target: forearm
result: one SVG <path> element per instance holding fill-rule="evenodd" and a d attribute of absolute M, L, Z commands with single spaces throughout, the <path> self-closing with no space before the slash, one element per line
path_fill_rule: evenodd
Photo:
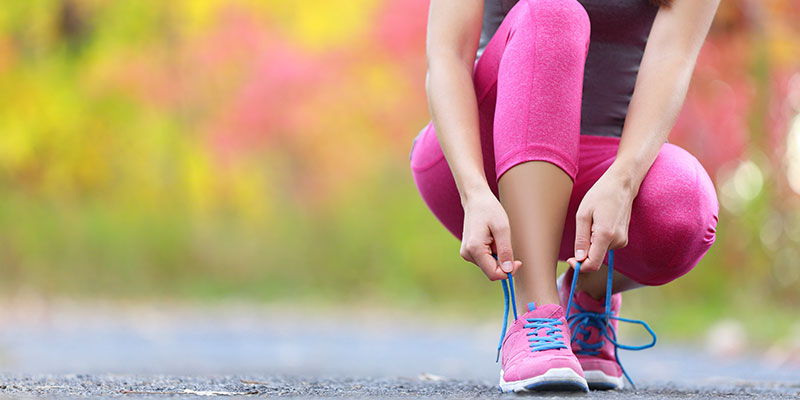
<path fill-rule="evenodd" d="M 648 64 L 642 64 L 634 93 L 631 100 L 616 159 L 611 168 L 622 178 L 624 184 L 635 194 L 666 140 L 675 123 L 684 101 L 694 66 L 694 60 L 680 55 L 676 55 L 656 60 Z"/>
<path fill-rule="evenodd" d="M 635 195 L 674 125 L 684 101 L 696 60 L 719 4 L 719 0 L 677 0 L 669 7 L 661 7 L 653 24 L 640 67 L 635 87 L 629 107 L 616 160 L 610 169 L 620 180 L 623 187 L 630 188 Z"/>
<path fill-rule="evenodd" d="M 444 57 L 434 61 L 430 61 L 426 85 L 431 113 L 437 136 L 457 186 L 463 204 L 474 194 L 485 193 L 489 188 L 483 166 L 483 160 L 480 140 L 478 107 L 472 79 L 472 67 L 456 57 L 448 58 Z"/>

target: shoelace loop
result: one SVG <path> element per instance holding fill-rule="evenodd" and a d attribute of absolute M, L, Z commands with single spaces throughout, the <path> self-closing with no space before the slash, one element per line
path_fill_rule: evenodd
<path fill-rule="evenodd" d="M 614 345 L 614 353 L 615 359 L 625 377 L 635 389 L 634 383 L 621 363 L 618 354 L 618 349 L 633 350 L 637 351 L 652 347 L 656 344 L 657 336 L 645 321 L 617 317 L 611 310 L 611 303 L 613 276 L 614 251 L 610 249 L 608 259 L 608 275 L 606 285 L 605 310 L 603 313 L 589 312 L 573 302 L 574 293 L 582 262 L 578 262 L 574 271 L 566 313 L 569 327 L 572 333 L 571 342 L 577 343 L 581 349 L 574 352 L 577 354 L 592 355 L 599 355 L 606 339 Z M 624 322 L 639 324 L 643 326 L 653 338 L 652 342 L 641 346 L 631 346 L 618 343 L 616 333 L 610 322 L 611 319 Z M 589 340 L 590 334 L 589 328 L 597 328 L 602 333 L 598 341 L 594 343 L 588 343 L 584 340 Z M 570 313 L 573 306 L 580 312 L 574 314 Z M 583 340 L 577 337 L 579 333 L 583 335 Z"/>
<path fill-rule="evenodd" d="M 600 353 L 605 340 L 609 340 L 614 346 L 614 353 L 615 359 L 625 377 L 635 389 L 634 383 L 619 360 L 618 349 L 633 350 L 641 350 L 652 347 L 656 344 L 657 336 L 645 321 L 617 317 L 610 309 L 612 292 L 614 251 L 610 249 L 608 259 L 608 274 L 606 287 L 605 312 L 601 313 L 589 312 L 572 302 L 582 262 L 578 262 L 574 271 L 566 313 L 569 328 L 572 332 L 571 342 L 577 342 L 581 348 L 576 354 L 596 355 Z M 527 334 L 534 337 L 529 339 L 531 351 L 537 351 L 551 349 L 566 348 L 565 344 L 557 339 L 564 339 L 560 333 L 561 329 L 555 327 L 561 324 L 557 319 L 534 318 L 525 320 L 529 323 L 523 326 L 533 330 Z M 653 338 L 652 342 L 641 346 L 631 346 L 618 343 L 615 331 L 610 323 L 610 319 L 642 325 Z M 518 319 L 516 305 L 513 278 L 509 272 L 507 279 L 501 280 L 504 293 L 504 312 L 502 328 L 497 350 L 497 362 L 507 330 L 508 321 L 509 303 L 513 306 L 514 320 Z M 589 340 L 591 326 L 600 329 L 603 333 L 600 340 L 595 343 L 586 343 L 584 340 Z M 538 336 L 538 331 L 543 328 L 550 328 L 544 333 L 548 336 Z M 579 313 L 569 314 L 573 306 L 578 309 Z M 576 337 L 578 333 L 584 334 L 583 340 Z M 497 259 L 497 254 L 492 255 Z"/>

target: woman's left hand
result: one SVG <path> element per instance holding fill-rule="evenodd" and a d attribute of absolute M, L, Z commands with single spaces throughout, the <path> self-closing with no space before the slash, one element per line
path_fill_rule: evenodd
<path fill-rule="evenodd" d="M 584 197 L 576 213 L 576 223 L 575 256 L 566 261 L 574 268 L 577 262 L 581 262 L 581 272 L 591 272 L 599 270 L 608 250 L 625 247 L 628 241 L 628 231 L 633 201 L 638 191 L 638 184 L 633 185 L 631 180 L 625 173 L 625 169 L 613 164 L 591 188 Z"/>

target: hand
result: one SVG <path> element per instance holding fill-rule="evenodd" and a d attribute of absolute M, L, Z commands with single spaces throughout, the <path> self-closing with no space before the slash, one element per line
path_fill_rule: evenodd
<path fill-rule="evenodd" d="M 625 247 L 628 241 L 628 233 L 632 204 L 638 190 L 632 187 L 622 173 L 617 172 L 617 168 L 613 165 L 608 169 L 587 193 L 581 202 L 576 214 L 575 256 L 567 260 L 570 266 L 575 267 L 577 262 L 581 262 L 581 272 L 593 272 L 599 270 L 608 250 Z"/>
<path fill-rule="evenodd" d="M 507 278 L 508 273 L 513 273 L 522 266 L 522 261 L 514 261 L 511 243 L 510 227 L 507 214 L 499 201 L 492 192 L 487 190 L 483 193 L 471 196 L 464 204 L 465 215 L 460 253 L 464 259 L 479 266 L 487 277 L 492 281 Z M 491 255 L 497 253 L 497 260 Z"/>

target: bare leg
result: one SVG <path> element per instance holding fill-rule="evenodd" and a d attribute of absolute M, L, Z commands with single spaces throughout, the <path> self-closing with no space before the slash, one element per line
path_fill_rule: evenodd
<path fill-rule="evenodd" d="M 591 273 L 581 273 L 576 284 L 576 291 L 584 291 L 592 297 L 596 299 L 605 299 L 606 291 L 608 268 L 604 263 L 599 270 Z M 613 272 L 612 293 L 616 293 L 645 286 L 616 271 Z"/>
<path fill-rule="evenodd" d="M 560 168 L 550 163 L 541 161 L 531 161 L 516 165 L 503 174 L 498 182 L 499 198 L 509 217 L 514 256 L 523 262 L 522 268 L 517 272 L 515 278 L 518 306 L 522 311 L 528 302 L 539 304 L 560 304 L 555 282 L 557 261 L 567 208 L 573 185 L 571 178 Z"/>

